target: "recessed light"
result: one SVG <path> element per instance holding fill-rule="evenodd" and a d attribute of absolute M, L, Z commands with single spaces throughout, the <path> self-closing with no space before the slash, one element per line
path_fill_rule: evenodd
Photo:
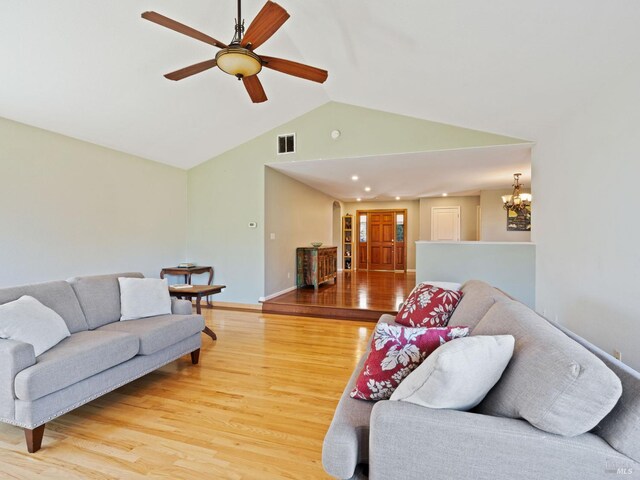
<path fill-rule="evenodd" d="M 371 187 L 367 186 L 364 190 L 367 192 L 370 192 L 371 191 Z"/>
<path fill-rule="evenodd" d="M 354 175 L 351 177 L 352 181 L 356 181 L 360 178 L 356 175 Z"/>
<path fill-rule="evenodd" d="M 397 196 L 396 195 L 395 200 L 400 200 L 400 198 L 401 197 Z"/>
<path fill-rule="evenodd" d="M 444 197 L 447 197 L 449 195 L 446 193 L 442 193 L 443 198 Z"/>
<path fill-rule="evenodd" d="M 361 202 L 361 198 L 357 198 L 356 200 L 357 202 Z"/>

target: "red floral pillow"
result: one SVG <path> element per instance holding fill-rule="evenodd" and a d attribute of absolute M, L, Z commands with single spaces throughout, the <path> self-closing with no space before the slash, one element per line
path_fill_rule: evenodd
<path fill-rule="evenodd" d="M 412 327 L 432 327 L 447 326 L 450 317 L 463 295 L 462 291 L 448 290 L 425 283 L 420 283 L 412 291 L 402 306 L 396 317 L 396 322 L 399 324 Z"/>
<path fill-rule="evenodd" d="M 469 333 L 468 327 L 409 328 L 380 322 L 375 329 L 369 354 L 364 366 L 357 379 L 356 384 L 350 395 L 354 398 L 366 400 L 379 400 L 388 399 L 403 379 L 413 370 L 424 361 L 424 359 L 441 345 L 455 338 L 466 337 Z"/>

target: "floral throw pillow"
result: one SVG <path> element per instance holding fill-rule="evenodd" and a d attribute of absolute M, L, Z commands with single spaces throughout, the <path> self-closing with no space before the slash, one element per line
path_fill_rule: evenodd
<path fill-rule="evenodd" d="M 379 323 L 375 329 L 369 354 L 364 366 L 357 379 L 355 387 L 350 394 L 352 398 L 367 400 L 379 400 L 388 399 L 403 379 L 413 370 L 424 361 L 424 359 L 441 345 L 455 338 L 466 337 L 469 333 L 468 327 L 411 328 L 383 323 Z"/>
<path fill-rule="evenodd" d="M 448 290 L 425 283 L 421 283 L 416 286 L 410 294 L 402 306 L 396 317 L 396 322 L 402 325 L 414 327 L 432 327 L 447 326 L 450 317 L 463 295 L 462 291 Z"/>

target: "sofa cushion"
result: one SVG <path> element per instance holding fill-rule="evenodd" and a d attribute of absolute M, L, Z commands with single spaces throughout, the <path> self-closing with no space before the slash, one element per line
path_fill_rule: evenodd
<path fill-rule="evenodd" d="M 494 303 L 501 301 L 506 301 L 511 300 L 505 294 L 486 283 L 478 280 L 470 280 L 463 285 L 461 290 L 464 294 L 450 318 L 448 326 L 468 326 L 471 332 L 484 316 Z"/>
<path fill-rule="evenodd" d="M 75 292 L 87 322 L 90 329 L 95 329 L 112 322 L 119 321 L 121 316 L 120 297 L 120 290 L 118 281 L 118 277 L 144 278 L 141 273 L 134 272 L 104 275 L 74 277 L 68 280 Z"/>
<path fill-rule="evenodd" d="M 13 287 L 0 289 L 0 304 L 6 303 L 16 300 L 25 295 L 31 296 L 47 307 L 54 311 L 63 318 L 70 332 L 74 333 L 88 329 L 88 325 L 80 305 L 72 288 L 66 281 L 55 281 L 44 283 Z"/>
<path fill-rule="evenodd" d="M 69 386 L 121 363 L 135 356 L 138 351 L 139 341 L 135 336 L 114 332 L 85 331 L 73 334 L 39 357 L 36 364 L 18 373 L 15 378 L 15 393 L 17 398 L 21 400 L 32 401 Z"/>
<path fill-rule="evenodd" d="M 140 343 L 139 354 L 144 355 L 149 355 L 191 336 L 203 330 L 205 325 L 202 315 L 163 315 L 161 316 L 149 317 L 132 321 L 111 323 L 99 328 L 98 331 L 122 332 L 134 335 L 138 338 Z"/>
<path fill-rule="evenodd" d="M 15 301 L 0 305 L 0 338 L 20 341 L 32 345 L 36 357 L 48 350 L 70 335 L 68 328 L 63 319 L 53 310 L 43 305 L 33 297 L 26 295 Z"/>
<path fill-rule="evenodd" d="M 402 306 L 396 317 L 396 322 L 399 324 L 412 327 L 439 327 L 446 326 L 452 313 L 463 295 L 459 290 L 449 290 L 426 283 L 419 283 L 411 292 Z"/>
<path fill-rule="evenodd" d="M 620 379 L 597 357 L 518 301 L 496 302 L 474 330 L 472 335 L 514 335 L 516 342 L 513 357 L 500 380 L 478 407 L 481 413 L 516 418 L 523 418 L 541 430 L 565 436 L 574 436 L 587 432 L 596 426 L 615 406 L 622 392 Z"/>
<path fill-rule="evenodd" d="M 617 360 L 599 348 L 560 325 L 555 326 L 568 336 L 583 346 L 599 358 L 620 378 L 622 385 L 622 396 L 614 408 L 598 425 L 593 431 L 609 443 L 613 448 L 640 463 L 640 373 Z"/>
<path fill-rule="evenodd" d="M 430 408 L 464 410 L 468 410 L 478 405 L 494 385 L 498 382 L 512 355 L 514 347 L 514 337 L 510 335 L 488 336 L 476 336 L 461 338 L 441 346 L 401 382 L 390 398 L 393 401 L 404 401 Z"/>

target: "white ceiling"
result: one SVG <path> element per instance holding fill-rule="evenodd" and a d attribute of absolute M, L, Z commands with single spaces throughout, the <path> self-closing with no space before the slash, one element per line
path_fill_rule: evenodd
<path fill-rule="evenodd" d="M 330 100 L 337 101 L 534 140 L 542 129 L 547 129 L 634 65 L 640 56 L 640 3 L 635 0 L 489 0 L 359 0 L 278 0 L 291 14 L 290 20 L 257 52 L 287 58 L 329 69 L 329 79 L 323 86 L 267 70 L 260 74 L 270 101 L 253 105 L 239 82 L 215 69 L 178 82 L 167 81 L 162 74 L 213 57 L 212 47 L 141 19 L 140 12 L 153 9 L 224 41 L 231 39 L 236 6 L 233 0 L 146 1 L 60 0 L 0 1 L 0 52 L 2 75 L 0 82 L 0 116 L 184 168 L 198 164 Z M 253 18 L 264 0 L 244 0 L 243 11 L 248 23 Z"/>
<path fill-rule="evenodd" d="M 513 182 L 513 173 L 522 173 L 521 182 L 528 188 L 531 184 L 531 144 L 520 144 L 477 148 L 338 159 L 329 159 L 272 163 L 267 165 L 281 172 L 331 196 L 344 201 L 355 201 L 358 197 L 365 201 L 393 200 L 397 196 L 404 200 L 441 195 L 445 193 L 451 196 L 462 195 L 478 195 L 479 191 L 509 187 Z M 351 180 L 353 175 L 359 176 L 357 181 Z M 365 187 L 370 187 L 370 192 L 365 191 Z"/>

